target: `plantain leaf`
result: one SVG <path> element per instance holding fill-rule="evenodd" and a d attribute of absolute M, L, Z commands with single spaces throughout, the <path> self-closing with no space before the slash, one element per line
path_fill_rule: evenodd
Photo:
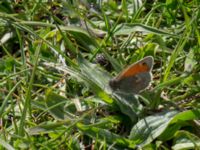
<path fill-rule="evenodd" d="M 184 112 L 180 112 L 180 113 L 176 111 L 163 112 L 152 116 L 149 116 L 141 120 L 132 128 L 129 138 L 133 140 L 138 140 L 139 145 L 142 147 L 150 143 L 154 140 L 159 137 L 160 138 L 163 140 L 167 140 L 174 134 L 175 134 L 178 129 L 182 126 L 181 122 L 190 120 L 199 119 L 200 113 L 200 109 L 198 110 L 189 110 Z"/>
<path fill-rule="evenodd" d="M 89 136 L 93 138 L 98 139 L 102 141 L 106 140 L 106 143 L 113 144 L 123 147 L 135 148 L 136 146 L 134 142 L 128 139 L 122 137 L 109 131 L 109 130 L 104 129 L 95 127 L 95 125 L 84 125 L 81 123 L 77 123 L 77 128 L 81 131 L 88 135 Z"/>
<path fill-rule="evenodd" d="M 78 60 L 78 61 L 80 68 L 81 72 L 79 73 L 85 78 L 82 78 L 83 82 L 89 86 L 93 92 L 97 94 L 104 102 L 111 104 L 113 104 L 113 101 L 107 93 L 111 93 L 111 92 L 108 86 L 108 83 L 111 77 L 110 74 L 109 74 L 97 65 L 95 64 L 93 64 L 84 59 L 80 54 Z"/>
<path fill-rule="evenodd" d="M 120 24 L 120 25 L 116 27 L 116 32 L 113 34 L 117 36 L 120 35 L 128 35 L 132 33 L 133 32 L 139 31 L 140 32 L 149 33 L 160 34 L 158 35 L 172 36 L 178 38 L 178 36 L 173 34 L 171 34 L 168 32 L 163 31 L 149 26 L 137 23 L 134 23 L 130 24 L 126 23 L 124 24 Z"/>
<path fill-rule="evenodd" d="M 190 132 L 186 131 L 178 131 L 175 136 L 174 143 L 175 143 L 172 147 L 173 150 L 178 150 L 193 149 L 198 149 L 200 146 L 200 138 Z"/>
<path fill-rule="evenodd" d="M 49 89 L 48 91 L 47 89 L 46 96 L 46 100 L 45 98 L 47 108 L 48 108 L 50 114 L 57 119 L 62 120 L 69 118 L 67 119 L 69 119 L 73 117 L 72 113 L 73 114 L 75 114 L 76 110 L 75 112 L 75 107 L 73 103 L 69 101 L 65 98 L 53 92 Z M 65 104 L 67 104 L 67 101 L 68 103 L 68 107 L 66 111 Z"/>
<path fill-rule="evenodd" d="M 139 121 L 132 129 L 130 134 L 129 139 L 134 140 L 134 141 L 137 140 L 139 145 L 142 147 L 148 144 L 158 137 L 167 127 L 170 122 L 177 113 L 176 111 L 170 111 L 172 112 L 161 113 L 153 116 L 149 116 Z"/>

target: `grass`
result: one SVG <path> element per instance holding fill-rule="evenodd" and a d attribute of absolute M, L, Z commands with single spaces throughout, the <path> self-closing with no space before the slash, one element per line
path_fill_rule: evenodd
<path fill-rule="evenodd" d="M 176 150 L 189 149 L 200 149 L 200 127 L 199 123 L 200 109 L 199 101 L 200 97 L 200 63 L 199 6 L 198 0 L 184 1 L 124 1 L 119 2 L 113 1 L 74 1 L 66 2 L 20 1 L 11 2 L 7 0 L 0 2 L 0 106 L 0 149 L 117 149 L 172 149 Z M 118 74 L 125 67 L 141 59 L 146 56 L 154 57 L 153 79 L 150 87 L 137 95 L 124 93 L 119 94 L 112 91 L 108 84 L 109 80 Z"/>

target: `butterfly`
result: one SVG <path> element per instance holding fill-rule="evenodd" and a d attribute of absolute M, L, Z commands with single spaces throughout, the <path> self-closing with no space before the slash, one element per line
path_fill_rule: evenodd
<path fill-rule="evenodd" d="M 148 87 L 152 79 L 152 75 L 151 70 L 152 72 L 153 64 L 154 60 L 152 56 L 148 56 L 144 58 L 135 63 L 134 63 L 126 68 L 120 73 L 115 77 L 109 81 L 109 85 L 113 91 L 125 93 L 132 93 L 137 94 Z"/>

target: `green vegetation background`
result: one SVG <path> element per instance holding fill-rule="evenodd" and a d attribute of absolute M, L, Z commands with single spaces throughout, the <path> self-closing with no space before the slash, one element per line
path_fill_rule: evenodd
<path fill-rule="evenodd" d="M 71 1 L 45 1 L 37 0 L 29 1 L 17 0 L 13 1 L 5 0 L 0 2 L 0 134 L 0 149 L 7 149 L 117 149 L 172 149 L 176 150 L 189 149 L 200 149 L 200 107 L 199 103 L 200 97 L 200 32 L 200 2 L 196 0 L 185 1 L 181 0 L 151 1 L 146 0 L 98 1 L 77 0 Z M 141 59 L 146 56 L 154 57 L 153 78 L 150 87 L 138 94 L 122 93 L 113 92 L 108 85 L 109 81 L 127 66 Z"/>

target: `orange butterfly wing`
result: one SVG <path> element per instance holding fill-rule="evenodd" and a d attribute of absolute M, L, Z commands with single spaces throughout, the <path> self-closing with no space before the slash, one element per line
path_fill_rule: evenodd
<path fill-rule="evenodd" d="M 120 73 L 116 78 L 120 80 L 120 79 L 136 75 L 136 74 L 144 72 L 148 72 L 152 69 L 153 59 L 152 57 L 147 57 L 145 58 L 140 61 L 133 64 Z"/>

